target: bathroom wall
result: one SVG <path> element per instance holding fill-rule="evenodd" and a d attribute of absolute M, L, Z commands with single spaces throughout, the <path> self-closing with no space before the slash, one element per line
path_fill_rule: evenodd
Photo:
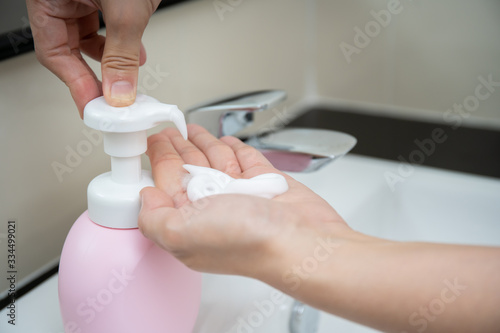
<path fill-rule="evenodd" d="M 472 126 L 500 128 L 500 40 L 498 36 L 500 29 L 500 2 L 493 0 L 468 1 L 460 0 L 419 1 L 405 0 L 335 1 L 318 0 L 316 4 L 317 20 L 317 52 L 315 56 L 317 69 L 318 96 L 324 98 L 325 103 L 352 105 L 358 107 L 362 102 L 364 111 L 380 113 L 384 112 L 395 116 L 418 118 L 448 122 L 454 117 L 460 117 L 463 122 Z M 488 80 L 489 75 L 498 84 L 491 92 L 481 87 L 478 93 L 486 96 L 482 99 L 475 99 L 476 87 L 481 84 L 479 77 Z M 453 107 L 464 103 L 463 112 L 454 111 L 445 113 L 449 110 L 459 110 Z"/>
<path fill-rule="evenodd" d="M 148 53 L 148 61 L 141 71 L 139 90 L 166 102 L 179 105 L 181 109 L 230 93 L 280 87 L 288 92 L 289 98 L 286 104 L 257 117 L 255 129 L 275 119 L 274 124 L 285 122 L 309 103 L 351 106 L 364 112 L 389 113 L 393 116 L 442 120 L 447 109 L 473 95 L 481 77 L 500 81 L 500 41 L 497 37 L 500 26 L 500 2 L 492 0 L 478 0 L 473 3 L 463 0 L 420 1 L 402 0 L 397 7 L 395 0 L 385 1 L 272 0 L 230 1 L 197 0 L 185 3 L 163 10 L 153 16 L 143 39 Z M 17 277 L 21 285 L 32 276 L 57 263 L 64 239 L 71 225 L 86 206 L 86 186 L 93 177 L 110 168 L 95 132 L 88 132 L 80 120 L 66 87 L 37 61 L 33 52 L 0 62 L 0 185 L 0 260 L 3 268 L 7 258 L 7 221 L 16 220 L 16 259 Z M 476 126 L 486 126 L 500 129 L 500 91 L 492 91 L 473 112 L 463 113 L 462 120 Z M 371 10 L 378 12 L 389 8 L 398 14 L 391 14 L 391 20 L 377 31 Z M 374 29 L 368 45 L 355 45 L 356 27 L 365 30 L 366 23 Z M 346 57 L 340 46 L 343 42 L 357 48 L 350 57 Z M 4 278 L 0 283 L 0 293 L 8 288 Z M 221 2 L 227 5 L 224 12 L 214 7 Z M 99 64 L 90 60 L 91 67 L 98 72 Z"/>

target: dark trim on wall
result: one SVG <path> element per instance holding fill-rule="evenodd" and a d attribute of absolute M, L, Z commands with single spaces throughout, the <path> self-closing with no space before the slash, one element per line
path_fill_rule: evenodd
<path fill-rule="evenodd" d="M 34 46 L 32 32 L 30 27 L 26 24 L 27 25 L 19 29 L 2 34 L 0 34 L 0 61 L 19 55 L 29 52 L 34 51 Z M 190 0 L 162 0 L 158 7 L 158 10 L 164 8 L 183 2 Z M 100 24 L 101 28 L 105 26 L 101 13 L 99 13 L 100 20 Z"/>
<path fill-rule="evenodd" d="M 500 178 L 500 130 L 484 129 L 461 126 L 452 127 L 456 124 L 449 123 L 442 124 L 413 120 L 398 119 L 385 116 L 370 115 L 351 111 L 352 110 L 317 108 L 313 108 L 290 123 L 287 127 L 306 127 L 328 129 L 349 133 L 357 138 L 358 142 L 351 153 L 386 159 L 395 161 L 399 161 L 486 176 Z"/>
<path fill-rule="evenodd" d="M 38 277 L 24 286 L 16 290 L 14 297 L 8 296 L 0 300 L 0 310 L 8 306 L 13 300 L 17 302 L 19 298 L 26 294 L 58 272 L 59 264 L 42 274 Z"/>

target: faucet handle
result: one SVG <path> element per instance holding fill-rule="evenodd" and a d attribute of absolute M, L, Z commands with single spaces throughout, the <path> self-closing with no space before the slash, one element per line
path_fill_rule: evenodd
<path fill-rule="evenodd" d="M 281 90 L 263 90 L 234 95 L 211 102 L 202 104 L 187 111 L 188 122 L 202 125 L 211 133 L 217 137 L 221 137 L 227 135 L 234 135 L 249 126 L 253 124 L 254 112 L 259 112 L 273 107 L 286 99 L 286 92 Z"/>

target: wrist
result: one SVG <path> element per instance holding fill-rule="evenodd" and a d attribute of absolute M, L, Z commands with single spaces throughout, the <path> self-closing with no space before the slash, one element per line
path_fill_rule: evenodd
<path fill-rule="evenodd" d="M 301 298 L 311 285 L 321 285 L 335 279 L 341 279 L 341 265 L 350 260 L 353 250 L 358 258 L 375 243 L 386 242 L 380 239 L 363 234 L 353 230 L 345 224 L 337 221 L 325 222 L 320 226 L 314 223 L 303 223 L 291 232 L 283 232 L 276 238 L 270 239 L 265 248 L 265 256 L 261 263 L 260 269 L 256 270 L 249 276 L 260 280 L 288 294 Z"/>

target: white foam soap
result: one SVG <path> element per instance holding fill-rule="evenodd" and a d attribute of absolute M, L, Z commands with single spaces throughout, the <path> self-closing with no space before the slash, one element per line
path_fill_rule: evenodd
<path fill-rule="evenodd" d="M 249 179 L 235 179 L 217 169 L 186 164 L 182 166 L 190 173 L 190 177 L 187 182 L 187 194 L 190 201 L 195 201 L 211 195 L 222 194 L 248 194 L 270 199 L 287 191 L 288 187 L 287 181 L 282 175 L 274 173 L 268 173 L 259 175 Z"/>

